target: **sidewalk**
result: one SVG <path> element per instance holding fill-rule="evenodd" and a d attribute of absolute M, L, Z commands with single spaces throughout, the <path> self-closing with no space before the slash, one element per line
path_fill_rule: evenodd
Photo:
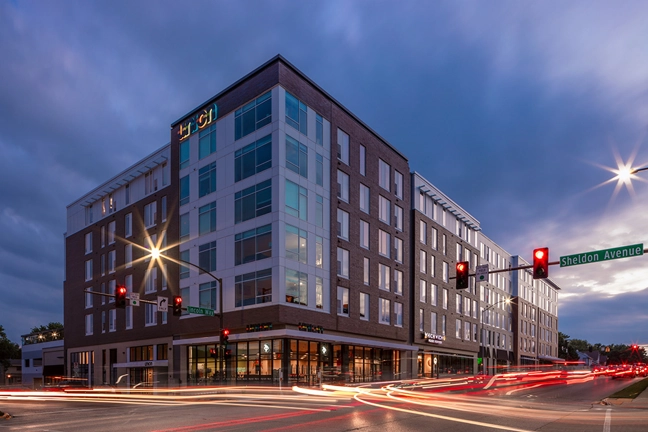
<path fill-rule="evenodd" d="M 648 409 L 648 387 L 634 399 L 628 398 L 607 398 L 603 400 L 604 403 L 610 405 L 622 405 L 626 408 Z"/>

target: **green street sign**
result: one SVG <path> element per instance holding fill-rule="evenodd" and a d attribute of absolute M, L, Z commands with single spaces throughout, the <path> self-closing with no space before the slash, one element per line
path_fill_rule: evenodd
<path fill-rule="evenodd" d="M 625 246 L 614 248 L 578 254 L 560 257 L 560 267 L 564 267 L 590 263 L 624 258 L 643 255 L 643 244 L 634 244 L 636 245 Z"/>
<path fill-rule="evenodd" d="M 187 311 L 191 314 L 199 314 L 209 316 L 214 316 L 214 310 L 210 309 L 203 308 L 190 306 L 187 306 Z"/>

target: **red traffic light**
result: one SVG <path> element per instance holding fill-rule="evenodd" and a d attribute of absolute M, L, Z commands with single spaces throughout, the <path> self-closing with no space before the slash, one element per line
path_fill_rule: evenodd
<path fill-rule="evenodd" d="M 174 296 L 173 299 L 173 315 L 176 316 L 180 316 L 182 313 L 182 297 L 180 296 Z"/>
<path fill-rule="evenodd" d="M 468 289 L 469 264 L 466 260 L 461 262 L 457 262 L 456 267 L 456 289 Z"/>
<path fill-rule="evenodd" d="M 543 279 L 548 277 L 549 259 L 549 251 L 547 247 L 543 248 L 538 248 L 533 251 L 533 279 Z"/>
<path fill-rule="evenodd" d="M 117 308 L 125 308 L 126 304 L 126 300 L 127 288 L 123 285 L 118 285 L 115 290 L 115 304 Z"/>
<path fill-rule="evenodd" d="M 230 332 L 228 329 L 224 329 L 222 330 L 223 336 L 228 336 Z"/>

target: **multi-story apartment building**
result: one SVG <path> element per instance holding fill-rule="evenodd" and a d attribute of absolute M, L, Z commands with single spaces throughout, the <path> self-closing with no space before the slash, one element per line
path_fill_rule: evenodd
<path fill-rule="evenodd" d="M 412 173 L 412 233 L 411 237 L 413 294 L 411 304 L 413 343 L 418 350 L 417 361 L 419 377 L 435 377 L 458 373 L 474 373 L 477 364 L 478 346 L 478 293 L 474 278 L 469 278 L 469 289 L 456 290 L 454 276 L 457 262 L 468 261 L 472 274 L 478 262 L 480 225 L 477 220 L 419 174 Z"/>
<path fill-rule="evenodd" d="M 541 362 L 558 360 L 558 292 L 560 288 L 550 279 L 533 279 L 532 270 L 527 268 L 513 271 L 511 276 L 513 301 L 513 309 L 512 313 L 514 340 L 515 364 L 524 365 L 536 365 Z M 511 267 L 520 267 L 529 266 L 528 262 L 516 255 L 511 257 Z"/>
<path fill-rule="evenodd" d="M 283 58 L 277 56 L 172 124 L 170 144 L 69 206 L 66 245 L 65 321 L 70 330 L 66 336 L 69 362 L 79 374 L 94 376 L 93 381 L 113 382 L 126 374 L 132 383 L 206 383 L 225 377 L 232 381 L 315 382 L 320 370 L 326 375 L 361 381 L 397 377 L 411 368 L 413 348 L 409 344 L 409 253 L 406 247 L 410 220 L 404 216 L 410 205 L 409 165 L 404 156 Z M 180 318 L 158 311 L 152 302 L 116 311 L 111 298 L 83 292 L 87 290 L 113 293 L 117 284 L 125 284 L 130 292 L 139 293 L 141 301 L 155 301 L 158 296 L 181 295 L 184 304 L 224 313 L 222 325 L 217 318 L 185 313 Z M 220 326 L 231 331 L 223 372 L 217 359 Z M 152 245 L 162 248 L 161 260 L 145 259 Z"/>
<path fill-rule="evenodd" d="M 480 283 L 480 314 L 481 320 L 480 355 L 482 362 L 481 371 L 489 374 L 493 374 L 514 363 L 512 311 L 512 294 L 511 271 L 497 271 L 511 268 L 511 255 L 483 233 L 480 238 L 480 263 L 488 265 L 489 271 L 488 280 Z"/>
<path fill-rule="evenodd" d="M 98 383 L 163 386 L 210 383 L 225 379 L 230 383 L 314 383 L 321 378 L 356 382 L 475 372 L 481 356 L 496 362 L 512 339 L 500 320 L 506 309 L 492 307 L 504 294 L 504 279 L 495 278 L 477 288 L 473 277 L 467 290 L 455 290 L 454 273 L 456 261 L 469 261 L 472 273 L 480 260 L 498 266 L 484 250 L 478 221 L 417 173 L 411 175 L 407 158 L 281 56 L 277 56 L 172 123 L 170 143 L 80 198 L 67 207 L 65 306 L 67 373 Z M 180 295 L 183 304 L 214 316 L 185 311 L 179 316 L 158 310 L 158 304 Z M 112 295 L 118 285 L 125 285 L 131 299 L 124 309 L 116 308 Z M 480 315 L 497 316 L 484 322 L 488 342 L 479 350 Z M 221 328 L 230 330 L 228 347 L 219 346 Z M 162 252 L 158 259 L 150 255 L 154 248 Z M 486 251 L 499 249 L 491 241 Z"/>

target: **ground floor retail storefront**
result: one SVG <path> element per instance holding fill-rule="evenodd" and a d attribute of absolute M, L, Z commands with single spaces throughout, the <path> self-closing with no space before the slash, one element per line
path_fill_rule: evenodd
<path fill-rule="evenodd" d="M 321 383 L 359 383 L 399 379 L 405 365 L 401 363 L 402 350 L 386 347 L 370 346 L 360 341 L 352 344 L 303 338 L 274 337 L 250 340 L 239 340 L 229 343 L 224 351 L 216 343 L 194 344 L 185 345 L 180 347 L 186 357 L 186 372 L 181 380 L 189 385 L 208 385 L 217 384 L 224 381 L 231 385 L 239 384 L 298 385 L 312 386 Z"/>
<path fill-rule="evenodd" d="M 418 374 L 418 378 L 437 378 L 452 377 L 460 375 L 473 375 L 477 373 L 477 360 L 476 353 L 464 352 L 444 352 L 432 350 L 426 351 L 419 351 L 417 356 Z"/>

